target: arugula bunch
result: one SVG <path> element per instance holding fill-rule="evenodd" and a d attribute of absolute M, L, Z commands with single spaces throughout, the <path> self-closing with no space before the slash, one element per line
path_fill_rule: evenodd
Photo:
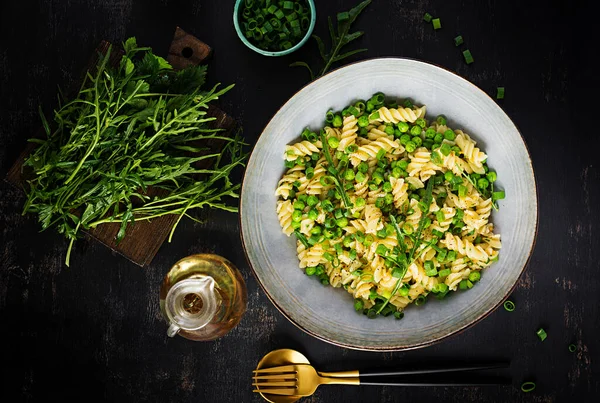
<path fill-rule="evenodd" d="M 43 230 L 53 227 L 70 240 L 66 258 L 67 266 L 74 241 L 79 237 L 81 229 L 92 229 L 104 223 L 121 223 L 116 242 L 123 239 L 128 224 L 135 221 L 148 220 L 169 214 L 180 216 L 171 231 L 170 240 L 178 222 L 194 208 L 210 207 L 235 212 L 237 208 L 226 204 L 227 199 L 238 197 L 239 184 L 232 183 L 230 176 L 233 169 L 244 164 L 243 142 L 239 136 L 228 137 L 209 127 L 209 122 L 215 119 L 207 116 L 208 104 L 230 90 L 234 85 L 221 89 L 216 86 L 206 91 L 200 90 L 206 79 L 206 66 L 193 66 L 176 72 L 166 60 L 153 54 L 150 48 L 138 47 L 134 37 L 124 43 L 125 53 L 116 67 L 110 63 L 112 48 L 105 55 L 101 55 L 97 67 L 88 72 L 76 98 L 67 102 L 63 100 L 54 114 L 53 130 L 40 110 L 47 138 L 28 140 L 39 144 L 23 165 L 33 170 L 33 179 L 27 181 L 24 213 L 37 213 Z M 210 153 L 206 143 L 218 140 L 224 144 L 221 151 Z"/>
<path fill-rule="evenodd" d="M 363 35 L 364 31 L 358 31 L 350 33 L 351 26 L 363 10 L 370 4 L 372 0 L 365 0 L 360 3 L 349 11 L 341 12 L 337 14 L 337 29 L 335 29 L 331 17 L 328 17 L 328 23 L 331 40 L 331 48 L 328 52 L 323 41 L 318 35 L 311 35 L 317 43 L 320 55 L 324 63 L 324 67 L 315 75 L 311 67 L 305 62 L 298 61 L 290 64 L 290 68 L 299 66 L 307 68 L 311 77 L 311 81 L 325 74 L 331 68 L 332 64 L 347 58 L 355 54 L 367 51 L 365 48 L 357 49 L 340 54 L 342 48 Z"/>

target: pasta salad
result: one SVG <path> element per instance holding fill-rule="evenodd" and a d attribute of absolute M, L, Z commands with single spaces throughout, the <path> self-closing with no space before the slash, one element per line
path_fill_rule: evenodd
<path fill-rule="evenodd" d="M 355 309 L 371 318 L 386 316 L 403 317 L 405 307 L 411 303 L 424 304 L 431 293 L 442 299 L 452 291 L 471 289 L 480 279 L 482 270 L 498 259 L 501 241 L 489 219 L 492 210 L 505 195 L 494 186 L 498 175 L 487 167 L 487 156 L 466 132 L 449 127 L 445 116 L 441 115 L 430 121 L 426 118 L 426 106 L 416 106 L 408 99 L 400 103 L 387 99 L 383 93 L 376 93 L 367 101 L 358 101 L 339 112 L 327 111 L 324 127 L 317 133 L 306 127 L 299 142 L 286 146 L 284 155 L 286 171 L 276 189 L 278 218 L 286 236 L 295 234 L 300 268 L 323 284 L 343 288 L 353 295 Z"/>

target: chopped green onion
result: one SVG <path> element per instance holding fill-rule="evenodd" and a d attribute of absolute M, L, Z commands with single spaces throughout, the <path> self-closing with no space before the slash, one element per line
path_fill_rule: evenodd
<path fill-rule="evenodd" d="M 464 43 L 463 38 L 461 35 L 459 35 L 454 38 L 454 39 L 455 46 L 459 46 Z"/>
<path fill-rule="evenodd" d="M 425 13 L 423 19 L 426 22 L 431 22 L 432 18 L 432 15 L 428 13 Z"/>
<path fill-rule="evenodd" d="M 504 99 L 505 92 L 505 88 L 503 87 L 497 87 L 497 93 L 496 98 L 499 99 Z"/>
<path fill-rule="evenodd" d="M 521 386 L 521 390 L 526 393 L 532 392 L 535 389 L 536 385 L 534 382 L 528 381 L 529 382 L 524 382 Z"/>
<path fill-rule="evenodd" d="M 462 52 L 466 63 L 469 64 L 473 63 L 474 60 L 471 53 L 469 49 L 466 49 L 466 50 Z"/>
<path fill-rule="evenodd" d="M 433 28 L 436 30 L 441 28 L 441 22 L 439 18 L 437 18 L 432 20 Z"/>
<path fill-rule="evenodd" d="M 547 334 L 543 328 L 539 328 L 536 333 L 538 337 L 539 337 L 541 341 L 543 341 L 547 338 Z"/>
<path fill-rule="evenodd" d="M 383 244 L 379 244 L 376 249 L 376 253 L 381 256 L 385 256 L 389 253 L 389 249 L 384 245 Z"/>
<path fill-rule="evenodd" d="M 505 198 L 505 192 L 503 191 L 492 192 L 492 199 L 493 201 L 500 200 Z"/>
<path fill-rule="evenodd" d="M 427 297 L 422 294 L 416 298 L 415 302 L 414 302 L 416 306 L 418 306 L 423 305 L 426 301 L 427 303 Z"/>
<path fill-rule="evenodd" d="M 469 273 L 469 281 L 473 282 L 474 283 L 480 280 L 481 276 L 480 272 L 476 271 Z"/>
<path fill-rule="evenodd" d="M 451 269 L 443 269 L 438 272 L 438 277 L 446 277 L 451 274 Z"/>
<path fill-rule="evenodd" d="M 516 307 L 514 303 L 512 301 L 508 300 L 506 301 L 505 301 L 503 305 L 505 310 L 509 312 L 510 312 L 514 311 Z"/>
<path fill-rule="evenodd" d="M 568 347 L 569 352 L 573 353 L 577 351 L 577 346 L 574 344 L 570 344 Z"/>

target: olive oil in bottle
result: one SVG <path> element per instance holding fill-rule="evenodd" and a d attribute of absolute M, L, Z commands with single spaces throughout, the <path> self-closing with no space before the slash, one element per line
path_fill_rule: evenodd
<path fill-rule="evenodd" d="M 173 266 L 164 278 L 160 291 L 160 305 L 162 313 L 170 325 L 167 331 L 169 336 L 173 337 L 177 334 L 188 339 L 198 341 L 209 341 L 223 336 L 239 323 L 246 309 L 247 295 L 245 283 L 238 269 L 228 260 L 220 256 L 212 254 L 197 254 L 182 259 Z"/>

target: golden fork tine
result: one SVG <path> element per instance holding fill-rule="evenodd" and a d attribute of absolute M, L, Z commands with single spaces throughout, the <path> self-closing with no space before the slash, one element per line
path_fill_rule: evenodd
<path fill-rule="evenodd" d="M 252 392 L 268 394 L 283 395 L 294 395 L 296 389 L 294 388 L 289 388 L 285 389 L 256 389 Z"/>
<path fill-rule="evenodd" d="M 296 372 L 294 366 L 292 365 L 289 365 L 285 366 L 281 366 L 268 368 L 258 369 L 253 371 L 253 372 L 258 373 L 271 373 L 292 372 Z"/>
<path fill-rule="evenodd" d="M 279 381 L 275 382 L 261 382 L 253 383 L 252 386 L 256 386 L 260 388 L 265 387 L 296 387 L 296 382 L 294 381 Z"/>
<path fill-rule="evenodd" d="M 294 380 L 296 379 L 295 375 L 297 374 L 293 373 L 290 373 L 288 374 L 268 375 L 255 375 L 254 374 L 253 379 L 258 380 Z"/>

